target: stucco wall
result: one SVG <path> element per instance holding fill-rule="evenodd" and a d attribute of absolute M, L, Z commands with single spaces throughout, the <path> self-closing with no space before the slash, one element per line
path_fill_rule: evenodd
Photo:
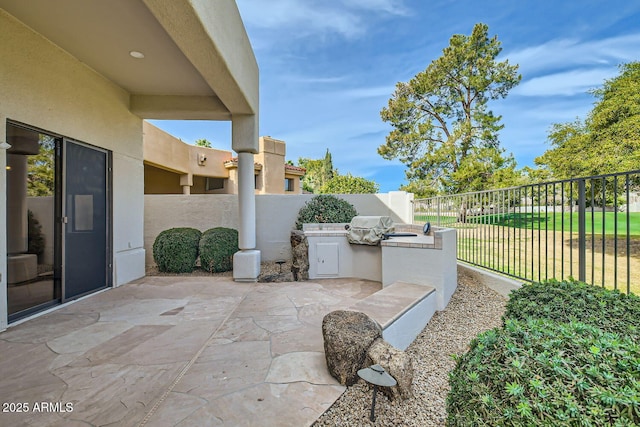
<path fill-rule="evenodd" d="M 259 138 L 259 153 L 255 155 L 254 161 L 262 165 L 262 169 L 260 175 L 262 181 L 258 193 L 261 194 L 284 194 L 285 164 L 286 146 L 284 142 L 267 136 Z"/>
<path fill-rule="evenodd" d="M 213 177 L 228 177 L 228 172 L 223 163 L 231 158 L 233 154 L 229 151 L 191 145 L 186 143 L 145 121 L 143 125 L 143 133 L 144 159 L 147 163 L 179 173 Z M 200 154 L 207 159 L 203 162 L 199 162 Z"/>
<path fill-rule="evenodd" d="M 238 214 L 238 195 L 219 194 L 221 195 L 145 195 L 144 239 L 146 251 L 146 265 L 153 265 L 153 243 L 160 232 L 167 229 L 177 227 L 191 227 L 203 231 L 215 227 L 226 227 L 238 229 L 239 225 Z"/>
<path fill-rule="evenodd" d="M 234 228 L 239 228 L 237 195 L 145 195 L 145 231 L 146 265 L 153 265 L 152 245 L 156 237 L 161 231 L 175 227 L 192 227 L 203 231 L 209 228 L 220 226 Z M 290 231 L 294 228 L 298 210 L 315 195 L 305 194 L 303 195 L 256 195 L 256 242 L 263 261 L 272 261 L 277 259 L 290 257 Z M 410 223 L 411 216 L 404 218 L 396 213 L 410 211 L 413 194 L 402 192 L 392 192 L 384 194 L 347 195 L 338 196 L 353 204 L 360 215 L 380 215 L 391 216 L 394 221 Z"/>
<path fill-rule="evenodd" d="M 0 9 L 0 55 L 2 59 L 0 67 L 0 92 L 2 96 L 0 106 L 0 142 L 5 141 L 6 120 L 9 119 L 113 151 L 113 224 L 114 284 L 117 285 L 144 275 L 143 215 L 144 208 L 143 191 L 142 120 L 129 112 L 129 94 L 22 24 Z M 0 228 L 4 229 L 6 221 L 3 203 L 0 207 Z M 6 274 L 6 253 L 0 253 L 2 272 Z M 0 189 L 6 185 L 5 167 L 0 172 Z M 0 241 L 1 250 L 5 251 L 6 245 Z M 0 315 L 0 320 L 7 317 Z"/>
<path fill-rule="evenodd" d="M 145 194 L 183 194 L 183 189 L 180 183 L 180 175 L 176 173 L 147 164 L 144 167 L 144 182 Z"/>

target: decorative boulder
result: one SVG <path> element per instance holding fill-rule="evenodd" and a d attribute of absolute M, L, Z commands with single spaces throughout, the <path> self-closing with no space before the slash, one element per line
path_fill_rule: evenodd
<path fill-rule="evenodd" d="M 382 339 L 377 339 L 370 347 L 367 353 L 367 366 L 377 364 L 383 367 L 390 375 L 396 379 L 398 385 L 391 387 L 383 387 L 380 389 L 392 399 L 407 399 L 413 396 L 412 387 L 414 373 L 412 359 L 407 353 L 394 347 Z"/>
<path fill-rule="evenodd" d="M 292 260 L 291 273 L 292 271 L 294 281 L 301 281 L 308 280 L 309 276 L 308 273 L 309 269 L 308 248 L 308 244 L 307 237 L 305 236 L 303 231 L 297 230 L 292 230 L 290 237 L 290 241 L 292 249 Z"/>
<path fill-rule="evenodd" d="M 326 361 L 330 374 L 343 385 L 352 385 L 358 381 L 357 371 L 364 367 L 367 356 L 367 351 L 374 341 L 382 337 L 382 329 L 378 323 L 362 312 L 338 310 L 328 314 L 323 318 L 322 329 Z"/>

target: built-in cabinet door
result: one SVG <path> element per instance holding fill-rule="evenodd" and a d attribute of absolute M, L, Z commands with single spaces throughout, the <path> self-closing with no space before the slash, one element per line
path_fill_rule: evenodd
<path fill-rule="evenodd" d="M 109 187 L 108 171 L 109 165 L 108 152 L 69 140 L 65 138 L 63 149 L 63 162 L 64 180 L 62 204 L 63 254 L 63 300 L 69 300 L 111 285 L 110 284 L 109 216 L 110 212 L 108 195 Z"/>
<path fill-rule="evenodd" d="M 320 276 L 333 276 L 337 277 L 339 273 L 339 243 L 330 242 L 328 243 L 316 243 L 317 263 L 317 274 Z"/>

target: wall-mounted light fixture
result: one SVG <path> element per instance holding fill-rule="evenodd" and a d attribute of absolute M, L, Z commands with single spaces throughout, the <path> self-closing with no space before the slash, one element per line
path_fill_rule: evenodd
<path fill-rule="evenodd" d="M 205 163 L 207 159 L 206 154 L 202 153 L 199 153 L 198 156 L 198 165 L 202 165 L 201 166 L 205 165 Z"/>

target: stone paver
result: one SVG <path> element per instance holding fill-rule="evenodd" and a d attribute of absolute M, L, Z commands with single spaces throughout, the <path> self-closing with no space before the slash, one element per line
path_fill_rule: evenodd
<path fill-rule="evenodd" d="M 10 328 L 0 334 L 0 399 L 10 412 L 0 412 L 0 426 L 161 426 L 308 426 L 345 391 L 328 373 L 324 359 L 321 326 L 322 317 L 331 311 L 351 306 L 382 288 L 379 283 L 356 279 L 343 279 L 287 283 L 257 284 L 237 283 L 222 277 L 164 277 L 152 276 L 90 297 Z"/>

